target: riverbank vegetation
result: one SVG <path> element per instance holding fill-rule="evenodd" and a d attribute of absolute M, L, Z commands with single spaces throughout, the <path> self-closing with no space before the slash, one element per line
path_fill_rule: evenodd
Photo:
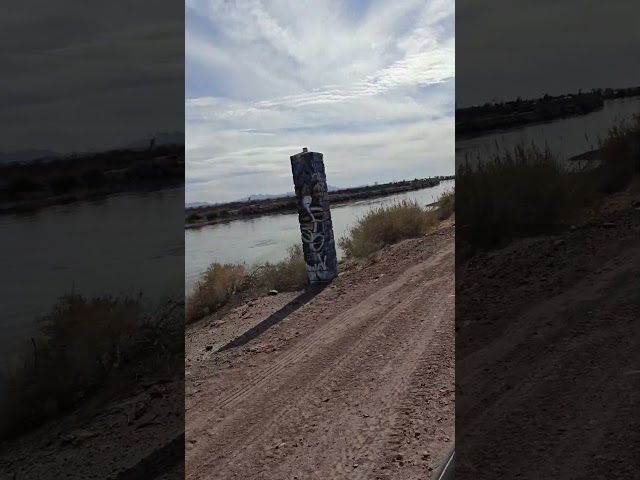
<path fill-rule="evenodd" d="M 114 193 L 154 190 L 182 186 L 184 182 L 184 144 L 172 144 L 151 147 L 147 149 L 135 150 L 115 150 L 104 152 L 72 155 L 58 158 L 35 160 L 27 162 L 0 164 L 0 213 L 37 210 L 51 205 L 72 203 L 77 201 L 103 198 Z"/>
<path fill-rule="evenodd" d="M 347 258 L 364 258 L 378 251 L 385 246 L 393 244 L 405 239 L 419 237 L 430 231 L 438 222 L 446 219 L 453 215 L 455 208 L 455 191 L 453 189 L 442 194 L 433 208 L 421 206 L 418 202 L 405 200 L 389 205 L 384 205 L 373 209 L 358 219 L 347 235 L 338 241 Z"/>
<path fill-rule="evenodd" d="M 268 262 L 252 266 L 233 264 L 212 263 L 202 275 L 192 292 L 187 295 L 186 306 L 186 322 L 191 323 L 231 307 L 248 298 L 267 294 L 272 289 L 280 292 L 302 290 L 309 282 L 301 245 L 296 245 L 291 247 L 286 258 L 278 262 Z M 424 207 L 415 202 L 405 201 L 390 205 L 375 208 L 359 220 L 348 236 L 341 240 L 340 244 L 344 250 L 347 258 L 363 258 L 379 250 L 383 247 L 406 238 L 418 237 L 426 233 L 440 221 L 449 218 L 454 212 L 455 194 L 452 188 L 440 196 L 434 206 Z"/>
<path fill-rule="evenodd" d="M 184 302 L 170 302 L 151 312 L 144 307 L 141 298 L 87 298 L 80 295 L 65 295 L 42 321 L 42 329 L 39 336 L 33 338 L 24 355 L 14 362 L 8 363 L 0 373 L 0 390 L 4 393 L 0 398 L 0 439 L 17 436 L 73 409 L 81 403 L 90 399 L 94 393 L 103 388 L 115 377 L 133 378 L 137 382 L 144 368 L 154 371 L 161 369 L 172 370 L 167 365 L 170 361 L 180 360 L 184 351 Z"/>
<path fill-rule="evenodd" d="M 548 149 L 520 146 L 473 163 L 468 160 L 457 168 L 457 182 L 459 189 L 457 217 L 458 223 L 456 235 L 459 243 L 458 254 L 472 255 L 475 251 L 505 244 L 513 239 L 554 232 L 571 226 L 584 208 L 597 202 L 602 196 L 626 189 L 640 173 L 640 116 L 628 121 L 614 125 L 600 143 L 597 163 L 587 162 L 580 166 L 568 166 Z"/>
<path fill-rule="evenodd" d="M 597 88 L 587 92 L 580 91 L 576 93 L 552 96 L 547 94 L 540 98 L 528 99 L 519 98 L 508 101 L 495 101 L 472 107 L 456 108 L 456 136 L 460 138 L 468 138 L 484 135 L 492 131 L 521 127 L 531 124 L 551 121 L 557 119 L 586 114 L 603 108 L 605 100 L 640 96 L 640 87 L 618 89 L 608 88 Z"/>
<path fill-rule="evenodd" d="M 293 195 L 284 197 L 272 198 L 251 201 L 241 201 L 215 205 L 206 205 L 186 209 L 185 216 L 186 228 L 197 228 L 238 219 L 254 217 L 278 213 L 289 213 L 296 212 L 298 208 L 298 201 Z M 454 176 L 439 176 L 430 178 L 409 180 L 329 191 L 328 198 L 333 205 L 368 199 L 394 195 L 436 186 L 443 181 L 456 179 Z"/>
<path fill-rule="evenodd" d="M 286 258 L 278 262 L 268 262 L 250 267 L 239 264 L 229 264 L 213 263 L 202 275 L 194 290 L 187 296 L 186 305 L 186 323 L 192 323 L 224 308 L 247 296 L 265 295 L 269 290 L 286 291 L 295 291 L 304 288 L 307 283 L 307 272 L 301 245 L 297 245 L 290 248 Z"/>

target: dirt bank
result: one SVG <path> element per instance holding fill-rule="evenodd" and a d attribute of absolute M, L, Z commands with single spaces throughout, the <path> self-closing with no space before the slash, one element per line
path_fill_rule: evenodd
<path fill-rule="evenodd" d="M 156 478 L 146 473 L 159 474 L 158 480 L 177 480 L 183 477 L 181 465 L 184 440 L 179 435 L 184 433 L 183 380 L 174 376 L 180 370 L 182 358 L 171 358 L 163 365 L 155 363 L 125 369 L 101 389 L 100 395 L 72 412 L 16 439 L 9 440 L 0 445 L 0 479 L 72 479 L 125 480 L 137 478 Z"/>
<path fill-rule="evenodd" d="M 429 479 L 454 440 L 454 228 L 450 224 L 438 233 L 385 248 L 377 261 L 365 268 L 346 271 L 329 286 L 298 306 L 294 298 L 277 296 L 240 306 L 215 326 L 206 321 L 192 326 L 187 333 L 186 354 L 186 479 Z M 245 328 L 277 315 L 287 304 L 292 310 L 276 324 L 242 346 L 216 351 L 240 330 L 233 322 L 246 317 Z"/>
<path fill-rule="evenodd" d="M 512 478 L 527 479 L 558 478 L 636 478 L 640 445 L 640 404 L 637 399 L 640 388 L 640 294 L 640 194 L 623 193 L 611 197 L 595 210 L 587 212 L 576 226 L 562 234 L 518 242 L 502 250 L 476 257 L 457 271 L 456 398 L 456 434 L 458 441 L 456 472 L 462 478 Z"/>

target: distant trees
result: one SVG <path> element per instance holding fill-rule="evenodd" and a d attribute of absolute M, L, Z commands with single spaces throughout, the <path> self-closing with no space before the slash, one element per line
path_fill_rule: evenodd
<path fill-rule="evenodd" d="M 99 188 L 103 187 L 106 183 L 106 175 L 101 170 L 97 169 L 91 169 L 86 171 L 82 175 L 82 180 L 86 187 L 91 188 Z"/>
<path fill-rule="evenodd" d="M 55 178 L 51 181 L 50 186 L 52 193 L 56 195 L 59 195 L 67 193 L 76 188 L 80 185 L 78 178 L 72 175 L 63 175 Z"/>

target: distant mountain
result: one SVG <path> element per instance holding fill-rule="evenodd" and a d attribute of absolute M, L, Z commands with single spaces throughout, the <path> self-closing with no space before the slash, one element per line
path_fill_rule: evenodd
<path fill-rule="evenodd" d="M 253 194 L 242 198 L 237 201 L 261 200 L 289 197 L 296 195 L 293 191 L 281 194 Z"/>
<path fill-rule="evenodd" d="M 189 202 L 185 203 L 185 208 L 195 208 L 199 207 L 212 205 L 211 203 L 207 202 Z"/>
<path fill-rule="evenodd" d="M 0 152 L 0 163 L 25 162 L 40 159 L 51 158 L 59 156 L 60 154 L 54 151 L 42 149 L 26 149 L 10 152 Z"/>
<path fill-rule="evenodd" d="M 244 197 L 238 200 L 238 201 L 261 200 L 289 197 L 295 196 L 294 192 L 290 191 L 290 192 L 279 194 L 253 194 L 249 196 Z M 328 192 L 331 192 L 341 190 L 341 188 L 335 186 L 327 185 Z"/>

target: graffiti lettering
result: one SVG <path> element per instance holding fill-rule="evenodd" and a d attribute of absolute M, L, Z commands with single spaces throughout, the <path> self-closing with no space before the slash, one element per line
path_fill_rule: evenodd
<path fill-rule="evenodd" d="M 307 264 L 308 277 L 311 283 L 331 281 L 337 274 L 337 259 L 328 199 L 328 194 L 323 157 L 322 153 L 310 152 L 304 152 L 290 157 L 296 195 L 298 200 L 298 210 L 305 263 Z"/>

